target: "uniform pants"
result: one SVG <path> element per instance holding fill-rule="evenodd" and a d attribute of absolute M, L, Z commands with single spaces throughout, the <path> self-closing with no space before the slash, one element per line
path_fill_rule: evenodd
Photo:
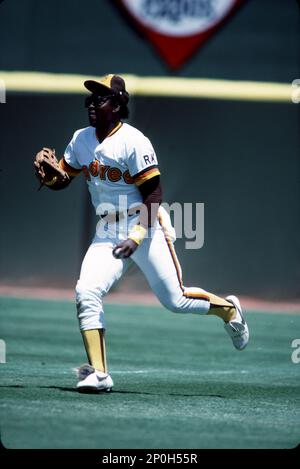
<path fill-rule="evenodd" d="M 80 276 L 76 286 L 76 300 L 79 325 L 81 330 L 100 329 L 105 329 L 105 320 L 102 300 L 116 281 L 120 279 L 132 262 L 136 264 L 144 274 L 151 288 L 163 306 L 173 312 L 186 313 L 206 314 L 210 308 L 209 298 L 204 290 L 200 288 L 187 288 L 183 286 L 181 269 L 177 258 L 172 240 L 162 225 L 158 222 L 156 227 L 152 231 L 152 237 L 146 237 L 130 258 L 126 259 L 114 259 L 112 252 L 113 248 L 120 243 L 120 238 L 116 237 L 104 238 L 95 237 L 84 258 L 81 269 Z"/>

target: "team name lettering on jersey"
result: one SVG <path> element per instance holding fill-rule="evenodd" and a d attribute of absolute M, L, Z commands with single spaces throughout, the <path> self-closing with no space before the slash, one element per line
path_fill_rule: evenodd
<path fill-rule="evenodd" d="M 133 184 L 134 182 L 128 170 L 122 172 L 119 168 L 106 165 L 100 165 L 99 161 L 95 160 L 90 163 L 90 166 L 83 165 L 82 170 L 87 180 L 91 182 L 91 177 L 98 177 L 102 180 L 108 180 L 112 182 L 117 182 L 123 179 L 126 184 Z"/>

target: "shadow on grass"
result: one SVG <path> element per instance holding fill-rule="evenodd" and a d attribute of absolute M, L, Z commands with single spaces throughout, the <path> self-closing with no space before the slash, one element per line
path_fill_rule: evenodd
<path fill-rule="evenodd" d="M 221 398 L 225 400 L 226 396 L 215 394 L 190 394 L 161 392 L 161 393 L 157 392 L 137 391 L 113 390 L 109 392 L 93 391 L 88 392 L 88 391 L 81 392 L 80 394 L 121 394 L 146 395 L 159 396 L 163 395 L 167 396 L 188 397 L 204 397 Z M 46 389 L 50 389 L 59 390 L 65 392 L 69 392 L 78 394 L 78 390 L 72 387 L 50 386 L 36 386 L 14 385 L 9 386 L 0 386 L 0 388 L 7 389 L 13 388 L 16 389 L 27 389 L 31 388 Z"/>
<path fill-rule="evenodd" d="M 271 399 L 294 398 L 299 392 L 299 386 L 294 384 L 269 384 L 263 385 L 255 383 L 212 382 L 200 383 L 181 383 L 176 385 L 168 383 L 158 383 L 154 386 L 152 382 L 144 392 L 146 385 L 142 388 L 139 383 L 138 388 L 128 389 L 116 388 L 110 392 L 111 394 L 160 396 L 189 397 L 203 397 L 225 399 Z M 79 394 L 75 387 L 57 386 L 21 385 L 14 385 L 8 386 L 1 385 L 0 389 L 49 389 Z"/>

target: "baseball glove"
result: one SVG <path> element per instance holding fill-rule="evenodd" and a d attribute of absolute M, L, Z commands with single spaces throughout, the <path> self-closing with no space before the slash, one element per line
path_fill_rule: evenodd
<path fill-rule="evenodd" d="M 36 154 L 34 161 L 35 173 L 40 182 L 40 188 L 44 185 L 51 187 L 55 185 L 55 187 L 67 185 L 70 179 L 68 175 L 59 165 L 59 163 L 55 155 L 55 150 L 48 148 L 44 148 Z"/>

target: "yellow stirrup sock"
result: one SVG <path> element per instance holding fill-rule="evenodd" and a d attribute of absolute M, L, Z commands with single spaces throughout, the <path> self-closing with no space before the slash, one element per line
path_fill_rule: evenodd
<path fill-rule="evenodd" d="M 88 358 L 90 364 L 96 369 L 103 372 L 107 372 L 106 354 L 104 334 L 104 329 L 95 329 L 93 330 L 89 330 L 81 331 L 84 343 L 85 348 Z"/>
<path fill-rule="evenodd" d="M 228 322 L 232 320 L 236 315 L 236 310 L 231 303 L 226 300 L 211 293 L 207 292 L 205 292 L 209 297 L 210 304 L 210 308 L 207 314 L 215 315 L 224 320 L 222 321 Z"/>

